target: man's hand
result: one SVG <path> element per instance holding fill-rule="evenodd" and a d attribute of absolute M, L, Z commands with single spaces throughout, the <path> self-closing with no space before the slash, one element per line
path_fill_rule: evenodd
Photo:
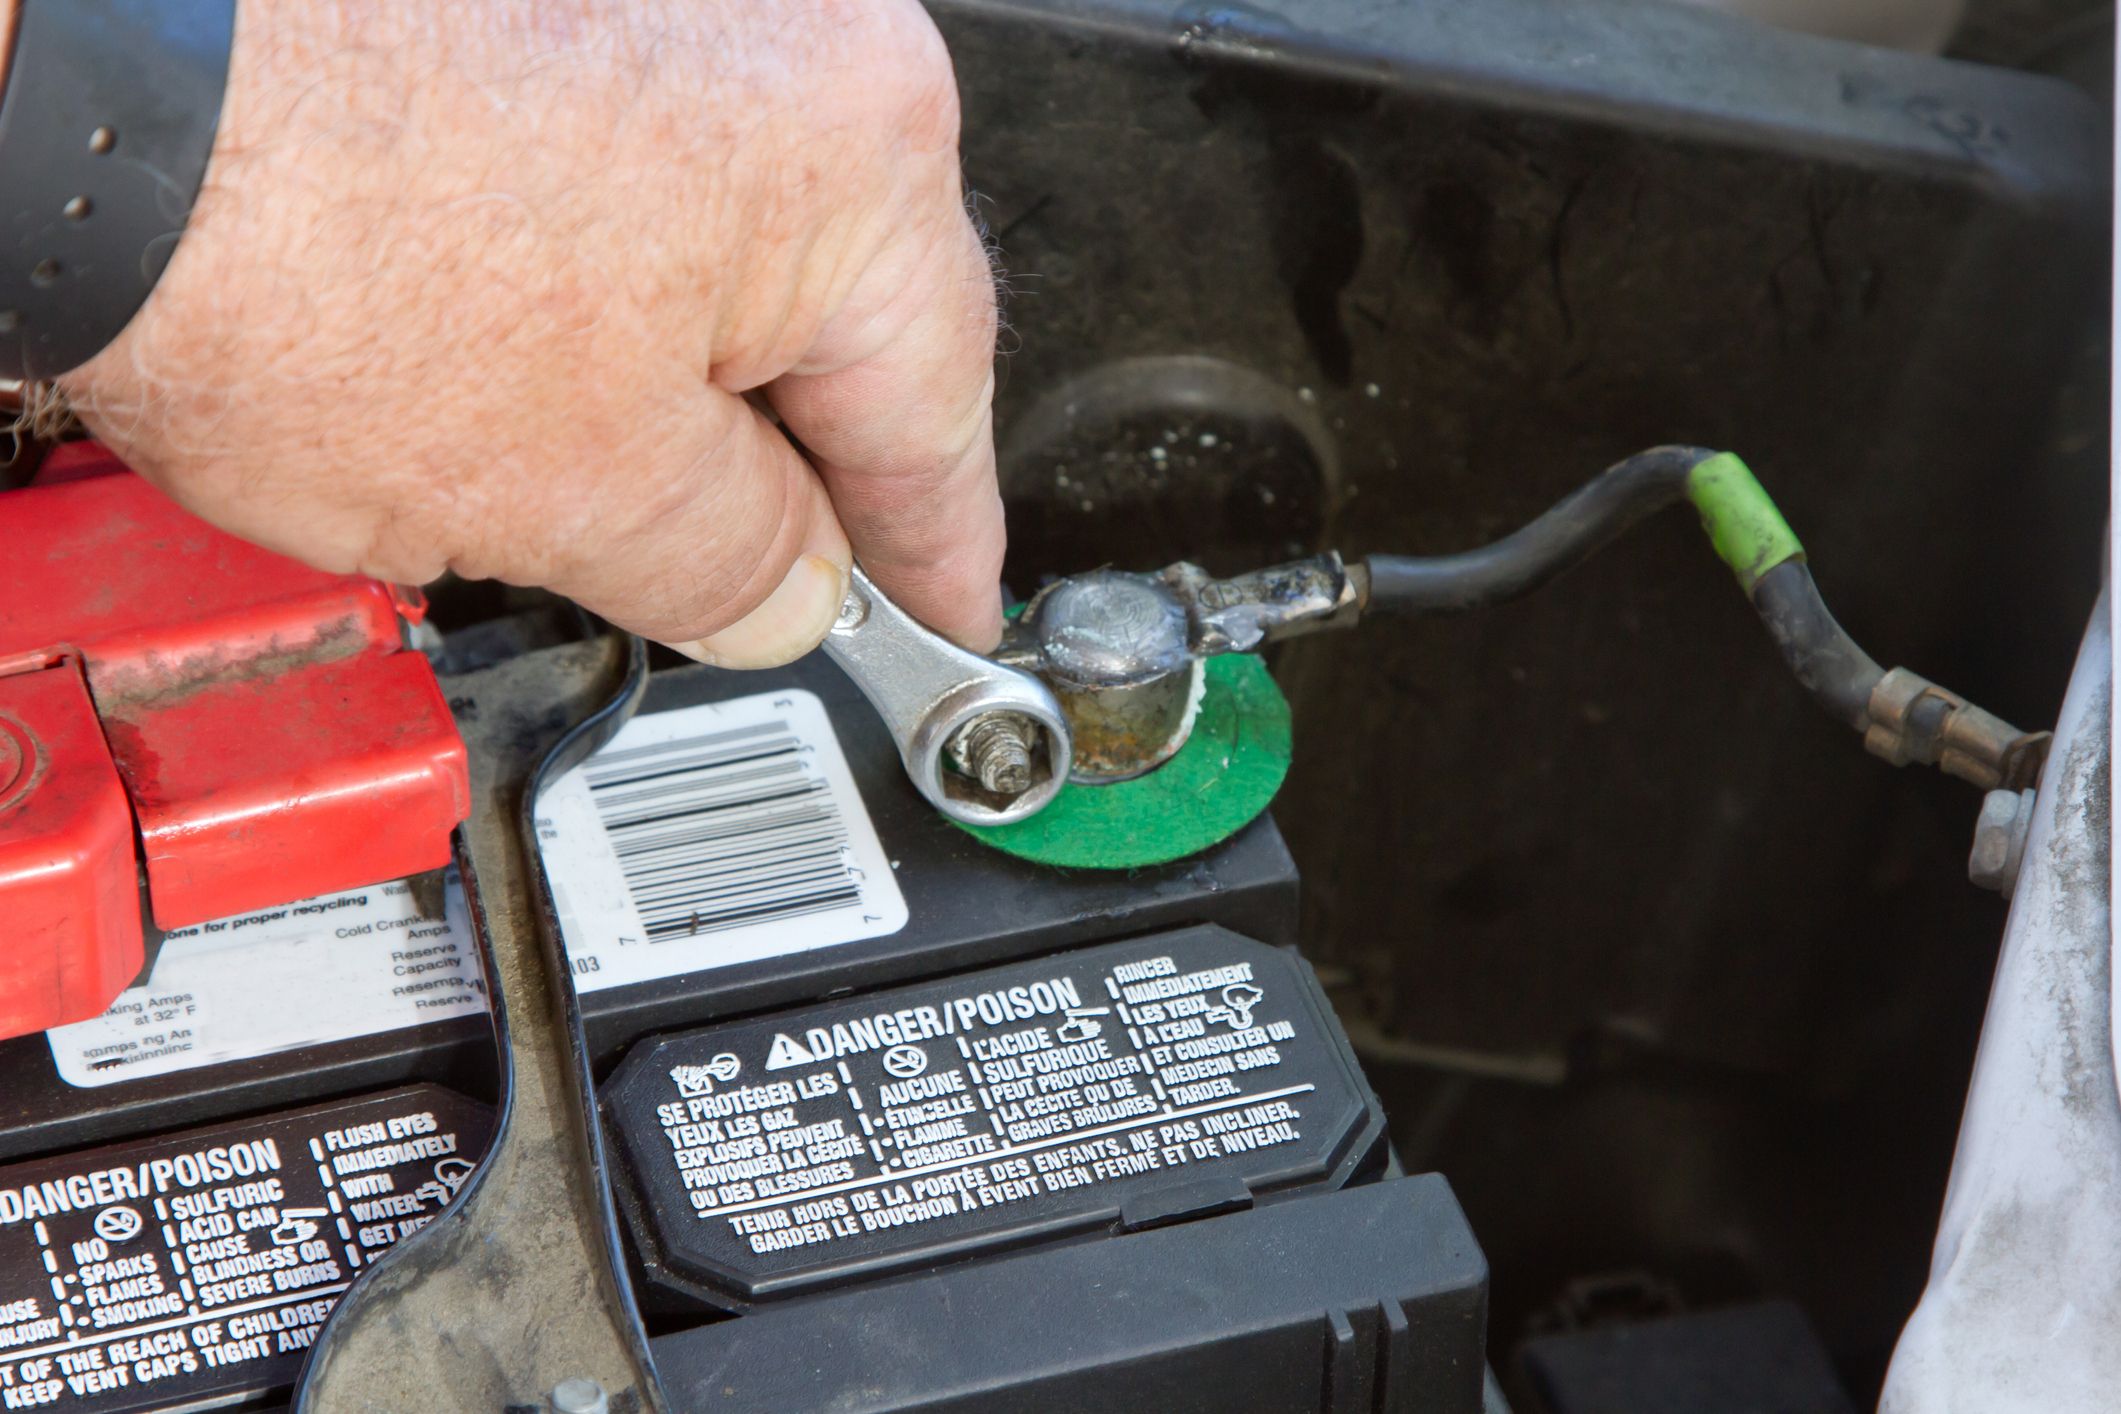
<path fill-rule="evenodd" d="M 319 0 L 244 0 L 219 140 L 190 226 L 150 302 L 116 343 L 62 382 L 87 426 L 187 506 L 226 528 L 325 568 L 418 583 L 449 571 L 553 588 L 624 626 L 727 666 L 767 666 L 807 652 L 831 625 L 852 553 L 911 613 L 973 648 L 997 640 L 1003 527 L 993 468 L 990 401 L 995 311 L 988 259 L 961 203 L 956 90 L 942 42 L 915 0 L 466 0 L 444 5 L 342 6 Z"/>

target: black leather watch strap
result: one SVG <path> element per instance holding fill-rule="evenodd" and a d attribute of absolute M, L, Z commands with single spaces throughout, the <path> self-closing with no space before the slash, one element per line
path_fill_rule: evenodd
<path fill-rule="evenodd" d="M 119 334 L 151 292 L 184 229 L 211 154 L 232 46 L 235 0 L 18 0 L 17 24 L 0 116 L 0 378 L 47 379 L 85 363 Z"/>

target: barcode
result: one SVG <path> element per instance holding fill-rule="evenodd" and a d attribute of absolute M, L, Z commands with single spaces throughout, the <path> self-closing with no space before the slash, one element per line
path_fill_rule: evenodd
<path fill-rule="evenodd" d="M 810 749 L 784 718 L 598 755 L 584 769 L 587 783 L 650 943 L 861 905 L 860 873 L 850 860 L 848 828 L 826 780 L 805 766 Z"/>

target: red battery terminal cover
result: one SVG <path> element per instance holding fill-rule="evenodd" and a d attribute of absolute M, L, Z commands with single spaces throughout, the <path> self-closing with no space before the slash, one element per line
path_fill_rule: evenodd
<path fill-rule="evenodd" d="M 139 866 L 155 923 L 166 930 L 431 869 L 448 862 L 451 832 L 470 807 L 466 752 L 427 659 L 405 647 L 405 629 L 426 611 L 419 593 L 361 576 L 325 574 L 225 534 L 190 515 L 93 442 L 55 448 L 32 487 L 0 494 L 0 1037 L 21 1034 L 100 1014 L 143 965 Z"/>

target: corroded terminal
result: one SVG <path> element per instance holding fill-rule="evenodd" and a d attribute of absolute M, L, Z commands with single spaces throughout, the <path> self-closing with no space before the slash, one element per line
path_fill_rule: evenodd
<path fill-rule="evenodd" d="M 1358 591 L 1338 554 L 1330 553 L 1228 579 L 1214 579 L 1199 567 L 1182 561 L 1152 576 L 1102 569 L 1061 579 L 1039 593 L 1011 628 L 999 657 L 1037 674 L 1052 687 L 1073 729 L 1072 780 L 1093 785 L 1139 777 L 1171 758 L 1188 738 L 1202 693 L 1202 659 L 1220 654 L 1251 651 L 1271 641 L 1353 623 L 1360 610 Z"/>

